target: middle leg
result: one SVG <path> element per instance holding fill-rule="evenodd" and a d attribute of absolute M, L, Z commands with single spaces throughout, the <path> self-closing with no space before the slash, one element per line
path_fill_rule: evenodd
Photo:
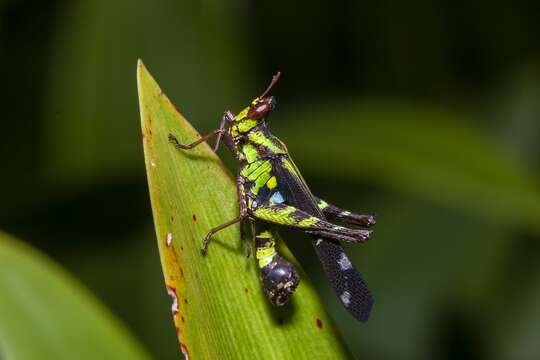
<path fill-rule="evenodd" d="M 236 183 L 238 198 L 239 213 L 238 217 L 237 217 L 232 220 L 220 225 L 213 228 L 207 233 L 203 241 L 203 246 L 200 253 L 204 256 L 207 253 L 209 244 L 211 240 L 212 235 L 230 226 L 240 222 L 241 237 L 243 237 L 242 228 L 242 223 L 247 217 L 247 208 L 245 191 L 242 177 L 238 175 Z"/>

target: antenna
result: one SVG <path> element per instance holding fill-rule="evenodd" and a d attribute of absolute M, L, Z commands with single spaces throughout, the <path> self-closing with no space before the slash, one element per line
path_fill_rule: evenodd
<path fill-rule="evenodd" d="M 270 83 L 266 89 L 259 97 L 259 99 L 265 97 L 275 84 L 277 82 L 281 75 L 281 73 L 279 70 L 272 78 L 271 82 Z"/>

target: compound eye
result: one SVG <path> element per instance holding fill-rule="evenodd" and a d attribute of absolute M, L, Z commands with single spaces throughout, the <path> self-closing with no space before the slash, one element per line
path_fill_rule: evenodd
<path fill-rule="evenodd" d="M 270 97 L 264 98 L 251 106 L 248 112 L 247 117 L 258 120 L 266 116 L 268 112 L 270 112 L 275 106 L 276 102 L 274 96 Z"/>

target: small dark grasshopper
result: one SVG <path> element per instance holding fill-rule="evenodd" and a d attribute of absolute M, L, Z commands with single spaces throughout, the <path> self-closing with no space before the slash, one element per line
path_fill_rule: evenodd
<path fill-rule="evenodd" d="M 275 305 L 283 305 L 296 289 L 300 278 L 294 266 L 277 253 L 275 246 L 275 239 L 268 227 L 272 224 L 283 225 L 298 229 L 313 235 L 313 245 L 326 275 L 343 306 L 358 320 L 367 321 L 373 304 L 372 296 L 366 284 L 347 256 L 339 242 L 361 243 L 367 241 L 373 231 L 365 229 L 353 229 L 333 224 L 326 219 L 335 220 L 366 227 L 376 224 L 373 215 L 355 214 L 339 208 L 313 196 L 302 176 L 288 153 L 286 146 L 267 129 L 267 117 L 277 104 L 275 98 L 267 95 L 280 76 L 279 71 L 264 92 L 236 116 L 229 111 L 224 112 L 219 129 L 190 144 L 180 144 L 174 135 L 169 134 L 169 141 L 178 149 L 191 149 L 212 137 L 217 136 L 214 152 L 218 149 L 221 138 L 240 163 L 239 174 L 237 178 L 237 188 L 239 199 L 239 214 L 237 218 L 211 229 L 204 239 L 202 254 L 206 254 L 210 240 L 213 234 L 233 224 L 249 219 L 254 227 L 256 254 L 259 264 L 264 291 L 268 299 Z"/>

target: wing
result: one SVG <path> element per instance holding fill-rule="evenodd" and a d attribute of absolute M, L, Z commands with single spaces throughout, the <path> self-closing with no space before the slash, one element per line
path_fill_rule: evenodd
<path fill-rule="evenodd" d="M 361 321 L 367 321 L 373 304 L 373 299 L 366 283 L 350 261 L 340 243 L 334 240 L 316 237 L 312 243 L 326 276 L 344 307 L 357 319 Z M 318 206 L 310 190 L 293 161 L 288 156 L 281 156 L 273 161 L 273 171 L 278 181 L 278 189 L 287 203 L 320 218 L 325 218 Z"/>

